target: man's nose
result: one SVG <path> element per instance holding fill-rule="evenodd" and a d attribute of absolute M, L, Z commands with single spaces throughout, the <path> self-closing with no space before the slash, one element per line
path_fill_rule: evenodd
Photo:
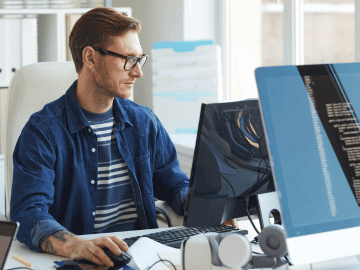
<path fill-rule="evenodd" d="M 139 63 L 137 63 L 135 67 L 130 71 L 132 77 L 133 76 L 139 78 L 141 78 L 143 75 L 142 69 Z"/>

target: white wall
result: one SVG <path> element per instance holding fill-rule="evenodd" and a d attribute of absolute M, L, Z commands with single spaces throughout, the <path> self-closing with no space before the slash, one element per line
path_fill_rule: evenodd
<path fill-rule="evenodd" d="M 184 3 L 184 31 L 183 36 L 184 40 L 192 40 L 211 39 L 215 39 L 216 31 L 217 23 L 218 25 L 215 6 L 216 2 L 215 0 L 185 0 Z"/>
<path fill-rule="evenodd" d="M 131 7 L 133 17 L 141 21 L 142 25 L 142 29 L 139 35 L 140 40 L 144 53 L 149 55 L 154 42 L 188 40 L 215 39 L 216 10 L 215 8 L 217 0 L 113 0 L 113 7 Z M 143 68 L 144 76 L 140 79 L 138 79 L 134 87 L 134 100 L 135 102 L 152 108 L 152 84 L 151 57 Z"/>

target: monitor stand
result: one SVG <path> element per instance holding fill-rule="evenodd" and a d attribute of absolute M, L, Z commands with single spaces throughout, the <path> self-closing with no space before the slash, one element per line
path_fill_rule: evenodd
<path fill-rule="evenodd" d="M 259 219 L 261 228 L 262 229 L 273 224 L 277 224 L 282 225 L 281 218 L 282 213 L 280 204 L 279 199 L 276 192 L 257 194 Z M 304 265 L 296 266 L 291 266 L 291 270 L 345 270 L 360 270 L 360 255 L 352 256 L 339 259 L 316 263 Z M 270 216 L 273 216 L 274 221 L 270 221 Z M 291 256 L 290 259 L 291 262 Z"/>
<path fill-rule="evenodd" d="M 260 194 L 257 195 L 258 205 L 259 220 L 261 228 L 262 229 L 268 226 L 275 224 L 281 225 L 282 224 L 281 217 L 281 209 L 279 199 L 277 195 L 276 191 L 272 192 Z M 270 219 L 271 215 L 272 216 L 274 220 L 272 222 Z"/>

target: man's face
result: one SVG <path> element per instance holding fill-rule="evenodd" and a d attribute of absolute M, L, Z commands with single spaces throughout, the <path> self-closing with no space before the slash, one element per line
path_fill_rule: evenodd
<path fill-rule="evenodd" d="M 95 82 L 96 92 L 103 97 L 108 98 L 118 97 L 124 99 L 130 98 L 132 88 L 135 82 L 136 78 L 141 78 L 143 75 L 140 65 L 137 63 L 133 69 L 129 71 L 124 70 L 124 66 L 126 59 L 124 59 L 109 55 L 103 55 L 98 52 L 96 52 L 99 56 L 99 61 L 94 74 L 95 78 Z M 142 56 L 143 52 L 139 41 L 138 34 L 134 31 L 130 31 L 120 37 L 113 37 L 110 45 L 104 47 L 104 49 L 126 56 Z"/>

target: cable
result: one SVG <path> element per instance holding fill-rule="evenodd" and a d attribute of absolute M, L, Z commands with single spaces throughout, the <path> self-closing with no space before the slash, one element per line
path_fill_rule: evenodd
<path fill-rule="evenodd" d="M 287 255 L 284 255 L 285 260 L 284 261 L 290 265 L 291 267 L 292 265 L 292 264 L 288 258 Z"/>
<path fill-rule="evenodd" d="M 227 182 L 232 190 L 235 197 L 237 197 L 237 196 L 234 189 L 232 185 L 226 178 L 224 175 L 224 173 L 220 172 L 220 174 L 222 178 L 223 179 Z"/>
<path fill-rule="evenodd" d="M 265 136 L 265 134 L 259 138 L 259 150 L 261 157 L 261 159 L 259 163 L 258 162 L 258 167 L 257 171 L 258 173 L 257 178 L 254 183 L 251 189 L 250 194 L 251 195 L 257 191 L 258 189 L 257 185 L 267 176 L 268 170 L 270 167 L 266 159 L 268 156 L 268 154 L 264 155 L 261 150 L 261 143 Z M 237 128 L 238 127 L 233 121 L 235 120 L 226 112 L 230 111 L 239 112 L 243 110 L 247 110 L 251 108 L 244 108 L 240 110 L 239 108 L 234 109 L 230 110 L 225 110 L 221 105 L 220 107 L 221 109 L 219 114 L 215 109 L 210 106 L 214 112 L 216 114 L 220 116 L 220 118 L 223 113 L 223 117 L 232 125 Z M 261 169 L 262 167 L 266 168 L 264 174 L 263 172 L 262 176 L 260 175 Z M 248 152 L 249 154 L 251 150 L 251 146 L 247 142 L 248 148 Z M 261 166 L 264 161 L 265 165 L 266 166 Z M 249 125 L 251 125 L 250 118 L 249 121 Z M 254 109 L 256 108 L 252 108 L 250 109 Z M 246 143 L 246 139 L 244 142 Z M 242 132 L 241 133 L 243 136 Z"/>
<path fill-rule="evenodd" d="M 246 213 L 248 217 L 248 218 L 257 234 L 261 234 L 260 233 L 253 222 L 251 217 L 250 216 L 248 208 L 247 198 L 244 198 Z"/>
<path fill-rule="evenodd" d="M 267 172 L 270 167 L 267 162 L 266 159 L 267 156 L 268 158 L 268 154 L 267 154 L 264 156 L 261 150 L 260 143 L 261 145 L 261 140 L 263 139 L 265 135 L 263 135 L 259 140 L 259 151 L 262 157 L 262 158 L 259 163 L 257 173 L 258 171 L 258 177 L 254 184 L 253 185 L 253 189 L 252 187 L 251 193 L 252 193 L 256 192 L 258 188 L 256 187 L 259 182 L 266 176 Z M 266 169 L 262 176 L 260 178 L 260 172 L 261 164 L 264 160 L 266 167 Z"/>
<path fill-rule="evenodd" d="M 219 111 L 215 110 L 211 105 L 210 107 L 215 115 L 219 118 L 225 119 L 226 122 L 231 126 L 237 130 L 240 129 L 238 133 L 237 140 L 239 140 L 241 144 L 247 145 L 247 154 L 250 159 L 251 153 L 257 155 L 260 153 L 261 158 L 258 163 L 257 174 L 257 178 L 254 182 L 252 186 L 248 190 L 246 195 L 251 196 L 261 187 L 257 187 L 262 181 L 265 177 L 268 177 L 268 172 L 271 168 L 268 163 L 266 159 L 270 155 L 263 153 L 261 144 L 264 140 L 265 135 L 264 133 L 261 137 L 257 136 L 258 140 L 259 138 L 258 145 L 258 153 L 253 152 L 252 147 L 249 142 L 245 139 L 246 136 L 239 126 L 235 122 L 234 118 L 228 114 L 229 111 L 238 113 L 242 111 L 250 109 L 248 108 L 239 109 L 239 108 L 229 110 L 225 110 L 223 106 L 220 105 Z M 246 213 L 248 218 L 257 234 L 260 234 L 259 230 L 256 227 L 250 215 L 248 207 L 248 196 L 244 197 Z M 226 178 L 221 172 L 222 178 L 228 183 L 235 197 L 237 197 L 234 189 L 230 182 Z M 251 122 L 249 117 L 249 119 L 245 121 L 249 123 L 245 126 L 251 126 Z M 265 171 L 261 174 L 261 169 L 265 167 Z M 253 242 L 258 240 L 254 238 Z M 263 162 L 265 164 L 263 167 Z M 268 181 L 270 180 L 264 179 Z"/>
<path fill-rule="evenodd" d="M 258 244 L 258 236 L 253 237 L 255 238 L 249 243 L 254 244 Z"/>
<path fill-rule="evenodd" d="M 154 263 L 148 268 L 146 269 L 149 270 L 155 265 L 160 262 L 167 262 L 171 264 L 174 269 L 175 270 L 176 270 L 176 268 L 174 264 L 170 261 L 165 259 L 163 259 L 165 260 L 161 259 L 159 260 Z"/>

